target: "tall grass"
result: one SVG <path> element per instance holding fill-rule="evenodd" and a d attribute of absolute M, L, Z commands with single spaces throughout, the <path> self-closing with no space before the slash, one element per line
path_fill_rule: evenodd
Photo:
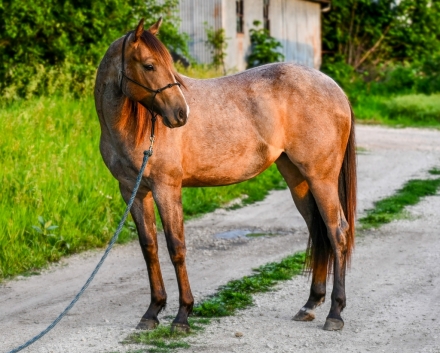
<path fill-rule="evenodd" d="M 111 236 L 125 206 L 118 191 L 117 181 L 112 177 L 102 161 L 98 148 L 100 129 L 92 98 L 81 100 L 51 97 L 31 99 L 27 101 L 17 101 L 0 110 L 0 158 L 1 162 L 0 177 L 0 279 L 44 266 L 49 261 L 57 261 L 61 256 L 91 248 L 104 246 Z M 262 199 L 270 189 L 285 187 L 278 172 L 273 167 L 260 176 L 247 182 L 227 187 L 183 189 L 183 206 L 186 217 L 208 212 L 244 194 L 248 195 L 245 203 Z M 132 223 L 121 233 L 121 240 L 126 241 L 135 235 Z"/>
<path fill-rule="evenodd" d="M 394 126 L 434 127 L 440 127 L 440 94 L 427 95 L 421 94 L 414 94 L 395 96 L 381 96 L 364 94 L 360 94 L 355 101 L 354 108 L 355 115 L 358 121 L 363 123 L 382 124 Z"/>

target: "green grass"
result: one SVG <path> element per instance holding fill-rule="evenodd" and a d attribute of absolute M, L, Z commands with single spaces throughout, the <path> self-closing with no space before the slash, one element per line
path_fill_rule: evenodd
<path fill-rule="evenodd" d="M 65 255 L 105 245 L 113 233 L 125 206 L 119 193 L 117 182 L 111 175 L 102 161 L 99 151 L 100 129 L 92 98 L 80 100 L 53 97 L 49 98 L 38 98 L 27 101 L 17 101 L 0 109 L 0 157 L 2 167 L 0 171 L 0 280 L 21 273 L 32 273 L 52 261 L 56 261 Z M 285 188 L 285 183 L 273 165 L 265 173 L 247 182 L 226 187 L 183 189 L 183 205 L 186 218 L 209 212 L 245 194 L 249 196 L 242 203 L 249 203 L 263 199 L 270 189 Z M 133 222 L 128 222 L 120 236 L 119 242 L 124 243 L 137 236 Z"/>
<path fill-rule="evenodd" d="M 440 127 L 440 94 L 430 95 L 418 94 L 404 95 L 392 97 L 369 95 L 364 95 L 360 94 L 357 98 L 353 108 L 357 120 L 362 123 L 373 124 L 381 124 L 399 127 L 413 126 L 416 127 Z"/>
<path fill-rule="evenodd" d="M 204 326 L 211 324 L 211 319 L 201 318 L 189 318 L 191 329 L 190 333 L 171 332 L 170 327 L 165 325 L 159 325 L 155 330 L 138 332 L 132 334 L 123 340 L 122 344 L 140 344 L 146 346 L 147 350 L 143 349 L 129 352 L 132 353 L 142 352 L 161 353 L 166 353 L 179 348 L 187 349 L 191 346 L 186 342 L 183 339 L 204 330 Z"/>
<path fill-rule="evenodd" d="M 279 262 L 270 263 L 262 266 L 253 271 L 257 272 L 253 275 L 243 277 L 242 279 L 230 281 L 219 289 L 215 294 L 195 306 L 193 312 L 196 317 L 208 317 L 208 318 L 234 315 L 236 310 L 247 308 L 253 304 L 252 294 L 257 293 L 267 292 L 280 281 L 285 281 L 302 272 L 305 260 L 305 253 L 298 253 L 287 257 Z"/>
<path fill-rule="evenodd" d="M 410 180 L 399 190 L 395 194 L 374 203 L 374 208 L 367 211 L 367 215 L 359 219 L 360 224 L 362 225 L 363 229 L 368 229 L 375 228 L 399 218 L 402 218 L 405 206 L 414 205 L 418 203 L 422 197 L 428 196 L 436 194 L 440 187 L 440 178 L 434 179 L 418 179 Z M 440 175 L 440 169 L 431 169 L 429 174 L 436 175 Z"/>
<path fill-rule="evenodd" d="M 255 238 L 267 236 L 275 236 L 275 234 L 267 233 L 249 233 L 251 234 L 247 234 L 246 237 Z"/>
<path fill-rule="evenodd" d="M 125 344 L 140 344 L 144 345 L 148 347 L 148 352 L 152 352 L 163 353 L 167 352 L 173 349 L 182 348 L 189 348 L 189 344 L 181 340 L 189 334 L 179 333 L 172 333 L 169 327 L 163 325 L 159 325 L 156 329 L 151 331 L 147 331 L 137 332 L 130 335 L 122 342 Z"/>

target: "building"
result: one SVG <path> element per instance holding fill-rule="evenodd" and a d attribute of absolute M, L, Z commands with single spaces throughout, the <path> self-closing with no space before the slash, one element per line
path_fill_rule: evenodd
<path fill-rule="evenodd" d="M 225 29 L 228 46 L 226 50 L 227 54 L 225 63 L 227 69 L 235 69 L 240 71 L 246 69 L 246 58 L 250 52 L 250 36 L 249 32 L 255 20 L 259 20 L 282 45 L 281 51 L 285 57 L 285 61 L 291 61 L 312 67 L 319 68 L 321 63 L 321 12 L 330 7 L 330 0 L 197 0 L 180 0 L 181 31 L 189 34 L 191 39 L 189 46 L 191 55 L 200 63 L 210 63 L 212 59 L 210 50 L 206 45 L 207 38 L 205 28 L 205 23 L 216 30 L 221 28 Z"/>

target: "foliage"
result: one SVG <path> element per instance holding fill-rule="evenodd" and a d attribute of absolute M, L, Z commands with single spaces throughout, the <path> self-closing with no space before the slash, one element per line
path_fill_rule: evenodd
<path fill-rule="evenodd" d="M 304 266 L 305 258 L 305 253 L 301 252 L 287 257 L 278 262 L 269 263 L 254 270 L 256 272 L 254 275 L 246 276 L 238 280 L 232 280 L 225 285 L 219 288 L 216 294 L 196 305 L 193 310 L 195 316 L 206 317 L 217 317 L 234 315 L 236 310 L 246 308 L 253 304 L 253 302 L 251 294 L 265 292 L 269 291 L 272 288 L 280 281 L 284 281 L 290 279 L 301 272 Z"/>
<path fill-rule="evenodd" d="M 226 70 L 225 63 L 227 45 L 227 39 L 225 33 L 225 28 L 220 28 L 215 30 L 211 27 L 205 21 L 205 29 L 207 36 L 207 40 L 205 44 L 210 48 L 212 56 L 212 63 L 215 69 L 218 69 L 220 66 L 223 70 L 223 74 L 225 75 L 227 74 Z"/>
<path fill-rule="evenodd" d="M 431 57 L 434 52 L 439 53 L 440 29 L 438 25 L 440 18 L 440 2 L 429 0 L 382 0 L 378 1 L 364 0 L 332 0 L 332 11 L 323 16 L 323 40 L 324 50 L 334 62 L 342 60 L 356 69 L 361 67 L 391 61 L 419 60 Z M 330 59 L 327 55 L 326 60 Z"/>
<path fill-rule="evenodd" d="M 367 215 L 358 220 L 365 229 L 377 227 L 401 217 L 404 207 L 417 204 L 420 200 L 423 197 L 436 194 L 440 187 L 440 178 L 435 179 L 419 179 L 409 180 L 404 186 L 393 195 L 374 203 L 375 208 L 367 211 Z M 433 169 L 430 174 L 437 175 L 438 169 Z"/>
<path fill-rule="evenodd" d="M 331 11 L 323 16 L 323 61 L 322 70 L 335 79 L 347 92 L 350 98 L 356 100 L 361 91 L 365 91 L 369 94 L 388 95 L 399 93 L 429 93 L 440 92 L 440 28 L 438 24 L 440 20 L 440 2 L 428 0 L 382 0 L 378 1 L 364 0 L 333 0 Z"/>
<path fill-rule="evenodd" d="M 154 23 L 162 14 L 165 18 L 160 37 L 169 48 L 184 55 L 188 55 L 187 41 L 185 36 L 179 34 L 177 28 L 179 19 L 174 12 L 179 0 L 166 0 L 159 2 L 155 0 L 128 0 L 83 1 L 37 0 L 29 2 L 15 0 L 0 3 L 0 58 L 2 62 L 0 69 L 0 90 L 4 99 L 12 99 L 18 97 L 29 97 L 33 95 L 52 94 L 61 90 L 61 94 L 73 91 L 79 95 L 91 91 L 93 78 L 97 66 L 105 51 L 112 42 L 128 31 L 133 29 L 141 17 L 145 17 L 148 23 Z"/>
<path fill-rule="evenodd" d="M 278 51 L 282 47 L 281 43 L 271 36 L 268 30 L 263 28 L 257 28 L 261 25 L 261 21 L 254 21 L 253 24 L 256 28 L 250 29 L 251 53 L 247 59 L 248 64 L 248 68 L 250 68 L 270 63 L 282 61 L 284 60 L 284 55 Z"/>

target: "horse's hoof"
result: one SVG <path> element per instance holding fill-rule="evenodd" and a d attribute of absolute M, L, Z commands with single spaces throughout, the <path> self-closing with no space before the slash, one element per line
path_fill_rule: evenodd
<path fill-rule="evenodd" d="M 158 327 L 159 322 L 155 320 L 142 318 L 136 327 L 136 329 L 141 330 L 153 330 Z"/>
<path fill-rule="evenodd" d="M 304 307 L 299 310 L 299 311 L 293 318 L 294 321 L 312 321 L 315 319 L 315 315 L 314 310 Z"/>
<path fill-rule="evenodd" d="M 187 324 L 176 323 L 172 323 L 171 328 L 171 332 L 174 333 L 189 333 L 190 331 L 190 326 Z"/>
<path fill-rule="evenodd" d="M 331 318 L 327 318 L 324 326 L 323 329 L 329 331 L 335 331 L 340 330 L 343 328 L 344 324 L 343 320 L 335 319 Z"/>

